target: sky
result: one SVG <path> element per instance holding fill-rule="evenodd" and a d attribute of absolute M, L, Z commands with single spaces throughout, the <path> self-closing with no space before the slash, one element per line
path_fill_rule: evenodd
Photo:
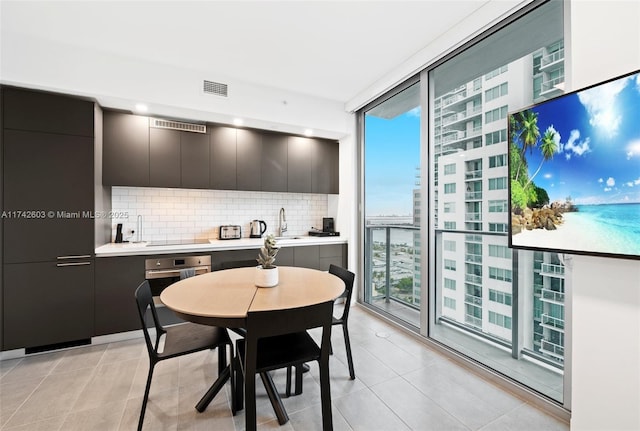
<path fill-rule="evenodd" d="M 537 186 L 546 189 L 551 201 L 559 200 L 564 201 L 569 195 L 575 204 L 640 203 L 640 72 L 632 75 L 618 79 L 580 91 L 561 96 L 542 103 L 531 109 L 538 113 L 538 124 L 541 138 L 550 127 L 555 131 L 558 148 L 552 159 L 544 162 L 540 171 L 533 180 Z M 532 153 L 526 152 L 530 176 L 537 170 L 542 159 L 541 151 L 536 147 Z"/>
<path fill-rule="evenodd" d="M 392 119 L 387 119 L 371 116 L 365 116 L 365 209 L 366 216 L 393 215 L 411 215 L 413 211 L 413 190 L 419 187 L 415 185 L 417 169 L 420 165 L 420 109 L 416 108 Z"/>

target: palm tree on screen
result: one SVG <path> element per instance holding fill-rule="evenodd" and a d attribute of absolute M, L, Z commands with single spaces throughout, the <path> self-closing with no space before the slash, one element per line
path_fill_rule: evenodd
<path fill-rule="evenodd" d="M 549 126 L 545 132 L 542 138 L 541 145 L 540 149 L 543 157 L 538 167 L 534 173 L 528 180 L 524 187 L 525 189 L 532 182 L 534 177 L 538 174 L 543 165 L 545 161 L 552 159 L 554 154 L 558 151 L 558 143 L 556 139 L 557 133 L 553 127 L 554 126 Z"/>

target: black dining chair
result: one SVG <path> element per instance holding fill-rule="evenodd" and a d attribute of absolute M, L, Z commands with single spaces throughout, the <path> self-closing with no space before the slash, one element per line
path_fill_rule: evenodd
<path fill-rule="evenodd" d="M 135 291 L 135 297 L 137 305 L 150 362 L 149 369 L 138 426 L 138 431 L 142 429 L 154 368 L 157 363 L 165 360 L 205 350 L 218 348 L 218 378 L 207 394 L 212 399 L 232 375 L 232 364 L 227 365 L 226 347 L 229 347 L 230 355 L 233 359 L 233 344 L 226 329 L 218 327 L 202 325 L 193 323 L 184 323 L 163 327 L 158 317 L 149 283 L 146 279 Z M 153 342 L 146 323 L 149 312 L 156 330 L 155 343 Z M 160 350 L 160 339 L 165 336 L 162 350 Z M 236 404 L 234 398 L 235 394 L 232 389 L 232 407 Z"/>
<path fill-rule="evenodd" d="M 241 410 L 243 397 L 246 405 L 245 419 L 247 431 L 256 431 L 256 400 L 255 375 L 269 376 L 268 371 L 296 366 L 296 380 L 302 382 L 302 364 L 315 360 L 319 362 L 320 376 L 321 403 L 323 431 L 332 430 L 332 419 L 329 368 L 329 353 L 334 301 L 330 301 L 319 304 L 296 308 L 271 311 L 249 312 L 247 318 L 247 337 L 236 341 L 236 353 L 234 369 L 237 393 L 234 398 L 238 404 L 235 410 Z M 320 346 L 316 343 L 306 330 L 322 327 L 322 332 Z"/>
<path fill-rule="evenodd" d="M 338 276 L 345 284 L 345 290 L 341 297 L 345 299 L 343 311 L 340 317 L 334 317 L 332 324 L 342 326 L 349 371 L 350 379 L 355 379 L 355 375 L 351 348 L 348 327 L 348 320 L 355 277 L 354 273 L 336 265 L 330 264 L 329 273 Z"/>

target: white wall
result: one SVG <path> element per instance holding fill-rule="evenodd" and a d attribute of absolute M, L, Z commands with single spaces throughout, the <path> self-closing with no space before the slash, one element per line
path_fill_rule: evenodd
<path fill-rule="evenodd" d="M 572 284 L 571 355 L 572 383 L 571 387 L 572 407 L 571 430 L 640 430 L 640 261 L 573 256 L 571 260 Z M 640 1 L 597 1 L 575 0 L 570 3 L 566 45 L 569 49 L 566 61 L 569 90 L 581 88 L 640 68 Z"/>

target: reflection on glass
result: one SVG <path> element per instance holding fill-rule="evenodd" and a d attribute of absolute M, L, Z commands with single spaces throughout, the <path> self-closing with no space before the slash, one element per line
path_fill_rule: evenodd
<path fill-rule="evenodd" d="M 559 402 L 563 401 L 564 344 L 564 268 L 557 255 L 548 253 L 519 252 L 517 256 L 507 245 L 508 212 L 507 113 L 546 98 L 561 94 L 564 80 L 564 56 L 560 2 L 549 2 L 430 72 L 429 78 L 432 89 L 429 99 L 431 169 L 433 174 L 431 207 L 436 256 L 434 260 L 435 298 L 429 336 Z M 527 30 L 545 33 L 542 46 L 527 38 Z M 524 39 L 522 44 L 504 44 L 511 38 Z M 462 67 L 474 63 L 474 68 Z"/>

